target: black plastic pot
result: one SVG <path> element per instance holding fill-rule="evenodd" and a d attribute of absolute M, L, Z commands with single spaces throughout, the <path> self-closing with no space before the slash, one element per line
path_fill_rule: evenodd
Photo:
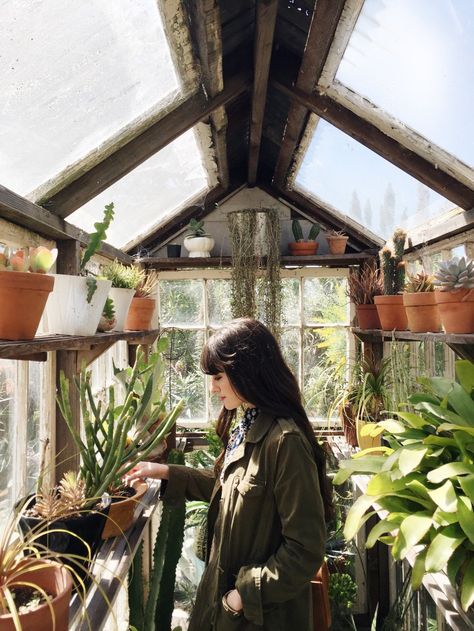
<path fill-rule="evenodd" d="M 165 247 L 167 247 L 167 256 L 170 258 L 177 258 L 181 256 L 181 245 L 177 244 L 169 244 Z"/>

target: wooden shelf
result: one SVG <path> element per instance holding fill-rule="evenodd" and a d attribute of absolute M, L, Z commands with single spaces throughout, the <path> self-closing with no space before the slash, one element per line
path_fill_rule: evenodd
<path fill-rule="evenodd" d="M 159 270 L 170 270 L 188 268 L 188 269 L 199 268 L 230 268 L 232 260 L 230 256 L 199 258 L 190 258 L 185 256 L 177 258 L 145 257 L 140 259 L 140 263 Z M 283 266 L 331 266 L 346 267 L 352 265 L 357 265 L 363 262 L 374 258 L 374 254 L 364 252 L 359 253 L 351 253 L 339 255 L 327 254 L 311 256 L 282 256 L 280 260 Z M 264 256 L 261 260 L 265 260 Z"/>
<path fill-rule="evenodd" d="M 125 341 L 133 345 L 153 343 L 159 333 L 158 329 L 146 331 L 134 331 L 99 333 L 89 336 L 46 335 L 37 337 L 32 340 L 10 341 L 0 340 L 0 359 L 14 359 L 36 361 L 46 361 L 48 351 L 69 350 L 83 352 L 87 354 L 98 354 L 118 341 Z"/>

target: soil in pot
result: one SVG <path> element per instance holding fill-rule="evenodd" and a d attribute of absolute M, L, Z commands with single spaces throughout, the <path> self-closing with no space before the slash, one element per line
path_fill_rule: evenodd
<path fill-rule="evenodd" d="M 408 322 L 404 305 L 403 304 L 403 295 L 399 294 L 400 295 L 389 295 L 375 296 L 374 298 L 381 324 L 381 328 L 386 331 L 397 330 L 407 330 L 408 326 Z"/>
<path fill-rule="evenodd" d="M 132 486 L 126 488 L 123 497 L 118 496 L 112 497 L 112 502 L 109 508 L 108 515 L 102 534 L 103 540 L 116 536 L 120 536 L 132 526 L 135 511 L 139 502 L 148 489 L 148 484 L 143 481 L 136 481 Z"/>
<path fill-rule="evenodd" d="M 441 324 L 439 311 L 436 302 L 434 292 L 420 292 L 416 293 L 403 293 L 403 301 L 407 317 L 409 330 L 415 332 L 437 332 L 441 330 Z"/>
<path fill-rule="evenodd" d="M 462 289 L 461 290 L 444 292 L 436 290 L 434 293 L 439 312 L 442 325 L 446 333 L 470 333 L 474 332 L 474 290 Z"/>
<path fill-rule="evenodd" d="M 152 320 L 155 308 L 155 300 L 150 298 L 133 297 L 125 324 L 125 330 L 152 330 Z"/>
<path fill-rule="evenodd" d="M 356 310 L 359 328 L 364 330 L 377 329 L 381 329 L 381 324 L 376 305 L 374 304 L 368 304 L 364 305 L 356 305 Z"/>

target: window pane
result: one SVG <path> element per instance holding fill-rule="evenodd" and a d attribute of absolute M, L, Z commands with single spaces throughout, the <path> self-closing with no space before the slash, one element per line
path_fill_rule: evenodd
<path fill-rule="evenodd" d="M 394 2 L 381 2 L 377 0 L 366 0 L 336 75 L 338 80 L 388 112 L 416 131 L 468 164 L 474 167 L 474 144 L 465 140 L 474 138 L 474 124 L 471 110 L 474 69 L 474 6 L 471 0 L 458 0 L 454 2 L 434 2 L 430 0 L 398 0 Z"/>
<path fill-rule="evenodd" d="M 27 426 L 27 473 L 26 488 L 28 492 L 34 489 L 39 472 L 40 460 L 40 433 L 41 411 L 41 373 L 42 365 L 38 362 L 28 362 L 28 403 Z"/>
<path fill-rule="evenodd" d="M 0 41 L 0 73 L 2 80 L 0 103 L 2 122 L 0 129 L 0 170 L 3 184 L 21 195 L 28 193 L 95 149 L 135 119 L 153 111 L 159 111 L 179 90 L 178 78 L 175 72 L 156 0 L 114 0 L 110 2 L 78 2 L 74 0 L 51 0 L 33 3 L 28 0 L 2 3 L 2 37 Z"/>
<path fill-rule="evenodd" d="M 319 324 L 349 323 L 349 300 L 346 294 L 347 282 L 345 278 L 307 278 L 303 280 L 304 294 L 304 317 L 305 323 L 321 323 Z"/>
<path fill-rule="evenodd" d="M 303 344 L 304 352 L 304 383 L 303 392 L 305 403 L 305 408 L 309 416 L 321 418 L 327 420 L 329 412 L 339 390 L 343 385 L 345 372 L 343 368 L 346 362 L 347 347 L 348 343 L 346 330 L 341 328 L 329 328 L 325 329 L 310 329 L 305 331 Z M 332 416 L 338 415 L 336 410 Z"/>
<path fill-rule="evenodd" d="M 296 329 L 283 329 L 281 336 L 281 342 L 280 342 L 283 355 L 289 367 L 299 382 L 300 378 L 300 351 L 301 347 L 300 330 L 295 328 Z"/>
<path fill-rule="evenodd" d="M 199 367 L 200 354 L 204 343 L 204 335 L 202 331 L 173 330 L 175 331 L 167 333 L 170 342 L 168 353 L 170 364 L 166 382 L 168 387 L 172 404 L 175 405 L 180 399 L 184 400 L 185 406 L 180 418 L 184 420 L 200 420 L 205 419 L 205 377 Z"/>
<path fill-rule="evenodd" d="M 209 324 L 212 326 L 221 325 L 231 320 L 232 318 L 230 302 L 231 292 L 231 284 L 230 280 L 208 280 L 207 283 L 209 318 Z"/>
<path fill-rule="evenodd" d="M 16 446 L 12 443 L 13 427 L 15 420 L 15 415 L 14 400 L 16 387 L 15 366 L 15 362 L 7 360 L 0 360 L 0 524 L 5 522 L 10 507 L 13 501 L 12 495 L 13 491 L 12 487 L 13 475 L 12 467 L 13 463 L 12 455 Z"/>
<path fill-rule="evenodd" d="M 453 203 L 442 197 L 363 145 L 324 121 L 320 119 L 297 174 L 295 182 L 296 187 L 304 193 L 333 207 L 340 212 L 347 215 L 368 229 L 386 239 L 391 236 L 395 228 L 404 226 L 408 228 L 423 224 L 428 220 L 453 208 Z"/>
<path fill-rule="evenodd" d="M 181 280 L 171 281 L 163 280 L 159 282 L 160 302 L 160 324 L 177 326 L 195 324 L 203 324 L 204 320 L 203 308 L 204 308 L 203 298 L 204 282 L 199 280 Z"/>
<path fill-rule="evenodd" d="M 286 278 L 282 280 L 282 321 L 283 325 L 298 324 L 300 319 L 300 302 L 299 298 L 300 286 L 300 280 L 296 278 Z"/>

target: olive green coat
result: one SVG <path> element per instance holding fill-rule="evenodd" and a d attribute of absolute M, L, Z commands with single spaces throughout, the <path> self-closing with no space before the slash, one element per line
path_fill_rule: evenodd
<path fill-rule="evenodd" d="M 195 606 L 190 620 L 189 631 L 248 631 L 260 629 L 275 631 L 309 631 L 313 628 L 310 581 L 322 563 L 325 549 L 325 528 L 323 507 L 319 487 L 317 470 L 309 443 L 293 421 L 260 413 L 248 433 L 245 442 L 238 446 L 224 470 L 223 484 L 210 472 L 172 464 L 164 498 L 169 501 L 185 496 L 189 499 L 210 501 L 208 526 L 210 557 L 198 590 Z M 243 604 L 243 616 L 235 618 L 221 607 L 222 595 L 235 587 L 239 591 Z"/>

